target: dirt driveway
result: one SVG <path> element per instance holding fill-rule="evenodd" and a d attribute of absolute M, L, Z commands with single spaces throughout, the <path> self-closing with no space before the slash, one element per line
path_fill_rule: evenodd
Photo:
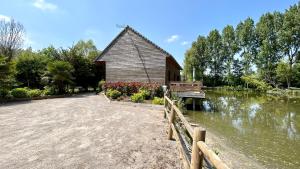
<path fill-rule="evenodd" d="M 87 94 L 69 98 L 63 98 L 25 102 L 6 104 L 0 106 L 0 168 L 73 168 L 134 169 L 138 168 L 157 169 L 180 168 L 180 163 L 175 142 L 166 140 L 166 122 L 163 118 L 162 107 L 143 104 L 124 103 L 114 102 L 108 103 L 106 99 L 102 96 Z"/>

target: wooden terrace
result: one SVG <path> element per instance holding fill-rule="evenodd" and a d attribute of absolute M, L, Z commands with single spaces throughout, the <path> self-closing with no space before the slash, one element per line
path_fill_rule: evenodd
<path fill-rule="evenodd" d="M 184 98 L 205 98 L 205 94 L 203 90 L 202 89 L 203 85 L 202 82 L 170 82 L 170 91 L 174 93 L 174 92 L 179 96 L 177 97 Z"/>

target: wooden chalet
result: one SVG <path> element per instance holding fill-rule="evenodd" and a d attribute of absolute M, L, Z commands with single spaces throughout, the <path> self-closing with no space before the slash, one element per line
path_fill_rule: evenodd
<path fill-rule="evenodd" d="M 127 25 L 103 51 L 96 59 L 95 61 L 100 70 L 102 76 L 101 78 L 108 82 L 128 82 L 132 81 L 137 82 L 145 82 L 154 83 L 154 82 L 168 85 L 170 81 L 180 81 L 180 73 L 181 67 L 174 58 L 173 56 L 136 31 L 132 28 Z"/>

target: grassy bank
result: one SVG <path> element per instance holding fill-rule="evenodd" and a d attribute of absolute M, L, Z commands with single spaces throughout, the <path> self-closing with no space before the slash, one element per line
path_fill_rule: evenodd
<path fill-rule="evenodd" d="M 236 93 L 247 92 L 251 92 L 264 93 L 276 96 L 289 97 L 300 97 L 300 88 L 294 88 L 292 87 L 288 89 L 273 88 L 268 90 L 259 90 L 251 88 L 247 88 L 240 86 L 219 86 L 217 87 L 205 87 L 204 90 L 212 90 L 220 92 L 231 92 Z"/>

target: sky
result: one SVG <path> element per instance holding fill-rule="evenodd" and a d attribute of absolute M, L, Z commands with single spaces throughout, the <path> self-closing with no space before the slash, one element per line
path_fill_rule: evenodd
<path fill-rule="evenodd" d="M 173 55 L 180 64 L 183 66 L 184 54 L 194 40 L 200 35 L 206 36 L 213 29 L 218 29 L 220 32 L 228 24 L 235 26 L 240 22 L 251 16 L 256 22 L 261 15 L 267 12 L 279 11 L 283 12 L 292 5 L 298 3 L 298 0 L 0 0 L 0 19 L 10 20 L 12 18 L 24 25 L 26 31 L 24 48 L 31 46 L 35 51 L 52 45 L 58 48 L 61 47 L 65 48 L 73 45 L 79 40 L 85 40 L 92 39 L 95 43 L 98 49 L 103 50 L 110 42 L 122 29 L 118 25 L 129 25 L 149 39 Z"/>

